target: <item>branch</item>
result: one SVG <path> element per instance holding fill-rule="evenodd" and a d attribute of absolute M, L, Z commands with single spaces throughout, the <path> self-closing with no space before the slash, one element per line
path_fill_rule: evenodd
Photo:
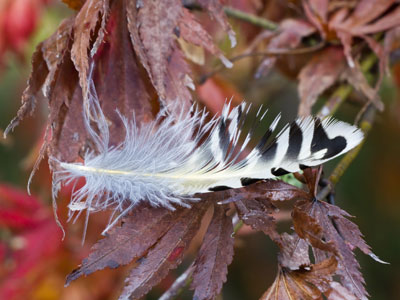
<path fill-rule="evenodd" d="M 259 17 L 255 15 L 244 12 L 240 10 L 238 10 L 228 6 L 224 6 L 224 11 L 227 16 L 241 20 L 260 27 L 269 30 L 274 31 L 278 29 L 279 25 L 265 18 Z"/>

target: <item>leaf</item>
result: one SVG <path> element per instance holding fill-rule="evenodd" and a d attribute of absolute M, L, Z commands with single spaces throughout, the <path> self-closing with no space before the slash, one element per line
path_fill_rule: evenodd
<path fill-rule="evenodd" d="M 376 108 L 380 111 L 383 111 L 384 105 L 379 96 L 377 90 L 370 86 L 361 69 L 361 67 L 358 62 L 354 62 L 354 68 L 348 68 L 341 76 L 346 79 L 355 89 L 359 91 L 366 96 L 370 103 L 373 103 Z"/>
<path fill-rule="evenodd" d="M 330 291 L 326 293 L 328 300 L 357 300 L 357 298 L 352 294 L 344 287 L 339 283 L 337 282 L 331 282 L 331 289 Z"/>
<path fill-rule="evenodd" d="M 309 116 L 311 113 L 311 109 L 320 95 L 328 88 L 334 84 L 346 67 L 345 60 L 342 49 L 335 47 L 329 47 L 316 55 L 303 67 L 299 75 L 299 84 L 298 89 L 300 97 L 299 116 Z"/>
<path fill-rule="evenodd" d="M 97 47 L 103 39 L 106 16 L 108 12 L 108 0 L 87 0 L 84 4 L 75 18 L 74 25 L 74 42 L 71 51 L 71 58 L 79 74 L 79 82 L 82 89 L 85 105 L 87 105 L 88 89 L 88 85 L 87 81 L 89 72 L 89 50 L 91 46 L 91 37 L 95 30 L 98 23 L 100 22 L 101 26 L 97 33 L 96 41 L 93 45 L 92 52 L 96 54 Z"/>
<path fill-rule="evenodd" d="M 296 233 L 290 235 L 286 232 L 282 234 L 282 239 L 281 248 L 278 257 L 279 264 L 284 267 L 290 270 L 298 270 L 301 266 L 305 266 L 310 265 L 309 252 L 309 246 L 307 242 L 299 237 Z"/>
<path fill-rule="evenodd" d="M 266 234 L 270 236 L 272 240 L 279 244 L 281 243 L 279 235 L 276 230 L 276 224 L 275 219 L 272 214 L 278 210 L 273 203 L 274 202 L 287 201 L 297 199 L 302 199 L 309 195 L 303 190 L 279 180 L 263 180 L 243 188 L 230 190 L 227 199 L 221 202 L 234 202 L 237 211 L 240 219 L 246 224 L 250 226 L 255 230 L 263 231 Z"/>
<path fill-rule="evenodd" d="M 173 96 L 179 96 L 182 94 L 178 91 L 171 97 L 169 97 L 166 82 L 170 81 L 174 83 L 174 79 L 169 79 L 169 61 L 176 47 L 174 31 L 177 26 L 183 12 L 181 2 L 176 0 L 171 0 L 162 2 L 152 1 L 146 1 L 142 2 L 138 9 L 137 15 L 136 26 L 141 42 L 140 44 L 134 44 L 135 49 L 142 46 L 144 50 L 137 50 L 135 52 L 145 54 L 141 58 L 142 63 L 147 70 L 150 78 L 160 98 L 168 104 L 176 100 Z M 190 98 L 179 98 L 179 102 L 183 105 L 189 104 Z M 135 9 L 130 5 L 128 9 Z M 129 28 L 134 30 L 133 25 Z"/>
<path fill-rule="evenodd" d="M 95 63 L 93 74 L 98 96 L 106 116 L 111 123 L 110 130 L 110 140 L 113 145 L 121 142 L 126 135 L 122 129 L 122 121 L 116 111 L 116 109 L 129 118 L 134 113 L 136 121 L 140 122 L 152 120 L 157 108 L 156 99 L 149 88 L 150 84 L 139 67 L 130 42 L 127 27 L 127 20 L 123 17 L 126 9 L 121 1 L 115 1 L 111 7 L 105 28 L 107 32 L 93 59 Z M 57 72 L 54 81 L 54 87 L 50 97 L 50 112 L 49 123 L 54 125 L 50 149 L 50 155 L 66 161 L 77 161 L 84 148 L 92 146 L 87 139 L 87 132 L 83 121 L 82 106 L 83 100 L 82 91 L 78 83 L 78 78 L 76 70 L 69 57 L 65 57 Z"/>
<path fill-rule="evenodd" d="M 279 267 L 278 274 L 273 284 L 260 299 L 263 300 L 273 300 L 277 299 L 282 300 L 289 299 L 287 300 L 298 299 L 322 299 L 322 293 L 328 290 L 331 277 L 335 271 L 337 264 L 337 260 L 333 257 L 316 264 L 302 267 L 297 270 L 291 271 L 283 267 Z"/>
<path fill-rule="evenodd" d="M 148 252 L 147 256 L 138 261 L 139 265 L 133 268 L 126 280 L 126 284 L 122 293 L 119 299 L 135 299 L 139 298 L 148 292 L 152 287 L 158 283 L 168 274 L 169 270 L 176 268 L 182 261 L 183 255 L 189 244 L 197 232 L 199 228 L 201 220 L 208 207 L 208 202 L 201 202 L 192 206 L 192 209 L 183 209 L 175 217 L 172 225 L 166 233 L 154 247 Z"/>
<path fill-rule="evenodd" d="M 223 29 L 226 33 L 227 32 L 230 39 L 231 47 L 235 47 L 237 43 L 236 39 L 236 35 L 235 33 L 228 22 L 221 0 L 199 0 L 198 2 L 202 7 L 208 11 L 211 16 L 215 18 L 215 19 Z"/>
<path fill-rule="evenodd" d="M 110 140 L 111 144 L 116 145 L 122 142 L 125 137 L 122 121 L 118 113 L 120 113 L 129 119 L 134 115 L 136 123 L 148 122 L 154 119 L 154 116 L 158 108 L 158 104 L 155 92 L 150 88 L 151 84 L 141 68 L 134 51 L 129 36 L 127 19 L 125 18 L 126 10 L 125 1 L 115 1 L 110 8 L 109 17 L 105 29 L 106 33 L 103 42 L 100 46 L 94 58 L 96 67 L 94 74 L 95 83 L 98 96 L 107 119 L 111 121 L 110 132 Z"/>
<path fill-rule="evenodd" d="M 188 42 L 198 46 L 201 46 L 212 54 L 220 58 L 220 59 L 224 64 L 228 68 L 232 67 L 232 63 L 223 55 L 221 50 L 214 44 L 211 37 L 205 29 L 198 23 L 193 14 L 190 13 L 187 9 L 183 9 L 183 15 L 179 23 L 179 34 L 182 38 Z"/>
<path fill-rule="evenodd" d="M 226 215 L 225 208 L 219 205 L 214 205 L 214 214 L 205 236 L 197 257 L 194 263 L 193 281 L 192 282 L 191 288 L 195 290 L 194 295 L 194 299 L 214 299 L 216 295 L 218 295 L 222 288 L 223 283 L 226 281 L 227 269 L 228 265 L 232 262 L 233 256 L 233 250 L 234 240 L 232 236 L 233 230 L 232 218 Z"/>
<path fill-rule="evenodd" d="M 44 59 L 46 62 L 49 73 L 46 78 L 46 80 L 42 88 L 44 95 L 49 98 L 54 85 L 55 78 L 66 55 L 69 49 L 68 46 L 72 38 L 73 24 L 73 18 L 68 18 L 62 22 L 55 33 L 49 38 L 43 42 L 41 49 L 43 54 Z"/>
<path fill-rule="evenodd" d="M 295 209 L 305 213 L 301 215 L 304 217 L 303 222 L 298 218 L 299 214 L 293 214 L 293 221 L 297 226 L 295 224 L 296 231 L 301 236 L 303 232 L 298 229 L 308 223 L 315 222 L 322 228 L 322 238 L 319 242 L 318 239 L 310 238 L 310 234 L 305 236 L 312 246 L 323 250 L 327 250 L 325 246 L 321 247 L 321 241 L 324 242 L 332 243 L 336 249 L 335 254 L 339 264 L 337 273 L 340 277 L 343 284 L 352 293 L 361 299 L 365 299 L 368 295 L 364 287 L 364 279 L 359 269 L 360 267 L 352 251 L 355 247 L 359 247 L 364 252 L 369 255 L 372 253 L 363 240 L 357 226 L 345 218 L 351 216 L 337 207 L 324 202 L 316 201 L 311 202 L 299 202 Z M 337 229 L 335 224 L 340 224 Z M 304 232 L 308 230 L 303 227 Z M 310 218 L 307 220 L 307 214 Z M 334 219 L 335 225 L 332 221 Z"/>
<path fill-rule="evenodd" d="M 282 21 L 280 25 L 280 33 L 275 36 L 276 37 L 271 38 L 266 48 L 267 51 L 272 51 L 287 50 L 294 49 L 300 45 L 303 38 L 310 35 L 316 31 L 315 27 L 308 23 L 302 20 L 292 19 L 287 19 Z M 265 67 L 267 67 L 269 71 L 275 64 L 278 58 L 275 56 L 271 56 L 266 58 L 262 61 L 260 66 L 256 72 L 256 79 L 262 75 L 266 76 Z"/>
<path fill-rule="evenodd" d="M 49 71 L 48 69 L 41 50 L 42 43 L 37 46 L 37 47 L 32 57 L 32 70 L 30 76 L 28 80 L 28 84 L 22 95 L 22 99 L 21 100 L 22 104 L 17 113 L 17 116 L 13 118 L 8 126 L 4 132 L 4 137 L 11 131 L 28 115 L 33 114 L 36 104 L 36 98 L 40 90 L 46 79 L 46 77 Z"/>
<path fill-rule="evenodd" d="M 105 238 L 96 243 L 92 248 L 89 256 L 83 260 L 82 265 L 67 276 L 66 285 L 69 285 L 71 281 L 75 280 L 83 275 L 86 276 L 98 270 L 106 268 L 115 268 L 128 263 L 145 255 L 149 248 L 153 246 L 174 224 L 174 219 L 185 213 L 184 209 L 179 209 L 175 212 L 162 208 L 154 208 L 143 206 L 132 211 L 132 213 L 123 220 L 122 226 L 112 228 Z"/>
<path fill-rule="evenodd" d="M 294 228 L 299 237 L 310 242 L 313 247 L 336 254 L 336 248 L 333 242 L 329 240 L 327 241 L 324 240 L 324 230 L 315 219 L 310 216 L 305 212 L 295 207 L 292 213 L 293 222 L 294 224 Z"/>

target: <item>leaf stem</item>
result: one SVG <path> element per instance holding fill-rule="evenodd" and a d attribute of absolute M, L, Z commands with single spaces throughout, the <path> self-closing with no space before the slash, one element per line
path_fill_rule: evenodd
<path fill-rule="evenodd" d="M 224 11 L 227 16 L 240 20 L 244 21 L 268 30 L 274 31 L 278 29 L 280 25 L 265 18 L 264 18 L 238 10 L 228 6 L 224 6 Z"/>

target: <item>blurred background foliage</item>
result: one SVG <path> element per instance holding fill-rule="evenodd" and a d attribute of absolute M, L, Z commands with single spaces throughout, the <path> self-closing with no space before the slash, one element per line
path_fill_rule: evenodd
<path fill-rule="evenodd" d="M 55 224 L 51 206 L 51 177 L 46 162 L 42 162 L 31 187 L 33 197 L 26 194 L 26 183 L 42 141 L 48 109 L 45 101 L 39 101 L 35 116 L 27 119 L 6 139 L 0 138 L 0 299 L 114 299 L 118 296 L 126 269 L 101 271 L 76 281 L 67 288 L 63 287 L 65 277 L 88 253 L 89 248 L 99 237 L 100 232 L 107 220 L 106 216 L 99 214 L 92 217 L 85 246 L 80 245 L 82 223 L 68 224 L 66 228 L 67 235 L 64 242 L 60 231 Z M 400 63 L 392 64 L 392 76 L 385 78 L 380 93 L 386 108 L 384 112 L 378 114 L 373 128 L 361 152 L 338 184 L 336 192 L 336 203 L 351 214 L 357 216 L 355 220 L 375 253 L 391 265 L 378 264 L 365 255 L 357 255 L 372 299 L 399 299 L 400 289 L 400 168 Z M 37 44 L 54 32 L 61 20 L 73 14 L 72 10 L 58 1 L 28 0 L 0 0 L 0 77 L 0 130 L 4 130 L 15 114 L 20 104 L 20 98 L 30 71 L 30 58 Z M 245 99 L 259 104 L 263 103 L 274 112 L 283 111 L 285 120 L 295 118 L 299 99 L 294 78 L 275 71 L 256 80 L 253 76 L 256 66 L 252 58 L 240 60 L 232 70 L 223 70 L 200 87 L 198 92 L 201 98 L 213 97 L 212 101 L 223 101 L 233 95 L 237 101 Z M 228 280 L 223 289 L 224 299 L 258 299 L 272 282 L 276 272 L 276 247 L 263 233 L 254 233 L 244 226 L 237 235 L 234 262 L 229 266 Z M 244 38 L 251 34 L 253 28 L 236 21 L 233 25 L 240 43 L 234 50 L 230 49 L 224 35 L 219 33 L 220 46 L 230 58 L 234 53 L 241 53 L 246 46 Z M 154 299 L 168 287 L 182 268 L 171 273 L 147 298 Z M 345 103 L 337 115 L 345 120 L 354 110 L 351 104 Z M 67 190 L 59 204 L 59 213 L 62 220 L 66 219 Z M 332 163 L 325 166 L 326 174 L 332 169 Z M 9 8 L 14 5 L 22 5 L 13 11 Z M 235 1 L 244 7 L 244 1 Z"/>

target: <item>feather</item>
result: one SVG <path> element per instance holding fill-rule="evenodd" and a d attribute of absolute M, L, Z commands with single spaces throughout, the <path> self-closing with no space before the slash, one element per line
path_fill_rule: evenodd
<path fill-rule="evenodd" d="M 82 163 L 68 163 L 55 160 L 62 169 L 54 172 L 53 186 L 55 195 L 61 183 L 72 182 L 83 176 L 85 184 L 73 193 L 69 207 L 71 212 L 98 211 L 113 207 L 115 211 L 123 215 L 140 202 L 145 200 L 153 206 L 161 206 L 174 210 L 174 205 L 189 206 L 190 201 L 197 201 L 195 194 L 227 188 L 240 188 L 251 179 L 266 179 L 297 171 L 306 166 L 316 166 L 345 153 L 359 144 L 363 138 L 362 132 L 354 126 L 328 117 L 322 121 L 314 117 L 300 118 L 278 131 L 279 115 L 269 125 L 266 121 L 267 112 L 260 108 L 253 117 L 249 117 L 253 111 L 250 105 L 244 103 L 232 109 L 230 103 L 225 104 L 221 116 L 206 122 L 207 113 L 193 106 L 190 112 L 181 111 L 177 114 L 160 113 L 154 121 L 137 125 L 134 118 L 130 121 L 121 115 L 126 134 L 124 142 L 117 146 L 109 146 L 109 132 L 107 123 L 102 111 L 92 81 L 90 97 L 90 115 L 84 114 L 86 127 L 97 148 L 97 152 L 87 152 Z M 97 131 L 92 127 L 94 121 Z M 261 130 L 263 135 L 259 136 Z"/>

